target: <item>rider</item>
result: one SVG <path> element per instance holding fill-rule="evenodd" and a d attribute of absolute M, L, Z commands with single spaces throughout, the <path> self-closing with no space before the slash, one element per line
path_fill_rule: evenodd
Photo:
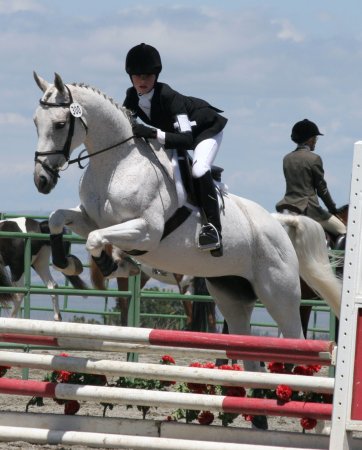
<path fill-rule="evenodd" d="M 314 153 L 315 148 L 318 136 L 323 136 L 314 122 L 305 119 L 298 122 L 292 127 L 291 140 L 297 144 L 297 148 L 285 156 L 283 160 L 283 170 L 286 182 L 286 192 L 284 198 L 276 204 L 276 211 L 300 214 L 308 216 L 319 222 L 324 229 L 336 237 L 336 241 L 345 240 L 346 226 L 334 215 L 339 212 L 330 194 L 325 180 L 322 160 L 320 156 Z M 328 211 L 322 208 L 319 203 L 318 196 L 322 200 L 327 207 Z M 341 234 L 343 237 L 338 238 Z"/>
<path fill-rule="evenodd" d="M 220 115 L 221 111 L 201 99 L 185 96 L 174 90 L 168 85 L 157 80 L 162 68 L 160 54 L 153 46 L 142 43 L 129 50 L 126 58 L 125 69 L 131 79 L 133 86 L 127 90 L 124 105 L 151 128 L 139 123 L 133 126 L 133 134 L 138 137 L 157 139 L 164 147 L 183 151 L 194 150 L 192 173 L 197 199 L 206 219 L 200 231 L 198 246 L 201 250 L 212 250 L 213 256 L 222 256 L 222 241 L 220 215 L 217 193 L 211 173 L 211 165 L 215 159 L 222 140 L 223 130 L 228 120 Z"/>

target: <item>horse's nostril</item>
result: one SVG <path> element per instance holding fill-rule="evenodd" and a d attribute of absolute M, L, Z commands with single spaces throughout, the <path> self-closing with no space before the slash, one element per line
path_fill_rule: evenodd
<path fill-rule="evenodd" d="M 47 184 L 47 178 L 44 176 L 40 176 L 39 179 L 39 188 L 44 188 Z"/>

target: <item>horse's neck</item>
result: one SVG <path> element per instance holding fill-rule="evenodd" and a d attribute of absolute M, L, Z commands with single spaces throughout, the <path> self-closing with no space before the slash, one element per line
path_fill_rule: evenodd
<path fill-rule="evenodd" d="M 115 148 L 105 151 L 91 159 L 88 170 L 98 176 L 100 171 L 103 177 L 116 179 L 127 178 L 127 174 L 134 178 L 134 170 L 144 182 L 140 185 L 143 189 L 147 189 L 147 180 L 157 177 L 159 185 L 157 195 L 161 195 L 170 216 L 172 209 L 177 209 L 177 197 L 175 185 L 173 181 L 172 158 L 172 151 L 167 151 L 155 141 L 152 141 L 152 146 L 142 139 L 129 139 L 132 135 L 132 127 L 125 110 L 103 95 L 89 88 L 77 86 L 74 97 L 84 108 L 88 131 L 85 142 L 89 155 L 112 146 L 116 146 Z"/>
<path fill-rule="evenodd" d="M 132 130 L 131 125 L 127 117 L 124 109 L 117 105 L 114 101 L 103 94 L 91 88 L 82 86 L 74 86 L 74 96 L 83 108 L 85 121 L 88 129 L 85 140 L 85 144 L 89 153 L 95 152 L 123 141 L 132 135 Z M 104 153 L 101 157 L 108 157 Z"/>
<path fill-rule="evenodd" d="M 128 140 L 133 135 L 131 124 L 125 109 L 117 105 L 109 98 L 89 88 L 76 86 L 77 94 L 79 101 L 86 111 L 86 120 L 88 131 L 85 141 L 86 148 L 90 154 L 114 145 L 127 146 L 127 152 L 110 151 L 103 152 L 101 158 L 95 158 L 94 161 L 99 161 L 104 165 L 108 157 L 112 163 L 125 157 L 131 157 L 141 161 L 144 158 L 152 162 L 157 164 L 157 160 L 165 168 L 168 175 L 172 177 L 172 167 L 171 152 L 165 150 L 158 142 L 153 142 L 152 146 L 142 139 Z"/>

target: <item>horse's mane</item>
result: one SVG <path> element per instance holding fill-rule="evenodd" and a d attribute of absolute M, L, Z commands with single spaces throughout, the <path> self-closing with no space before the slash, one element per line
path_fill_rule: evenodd
<path fill-rule="evenodd" d="M 130 122 L 132 126 L 132 124 L 136 121 L 131 111 L 121 105 L 117 102 L 111 97 L 106 94 L 99 89 L 82 82 L 80 83 L 75 82 L 77 83 L 71 83 L 72 86 L 77 87 L 88 89 L 99 95 L 111 103 L 114 107 L 122 112 Z"/>

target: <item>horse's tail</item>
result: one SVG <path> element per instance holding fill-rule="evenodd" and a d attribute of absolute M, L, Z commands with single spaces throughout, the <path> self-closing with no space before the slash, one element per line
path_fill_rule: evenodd
<path fill-rule="evenodd" d="M 0 256 L 0 286 L 3 287 L 12 287 L 13 285 L 10 279 L 1 255 Z M 0 303 L 5 304 L 5 305 L 9 302 L 14 300 L 14 295 L 10 293 L 2 292 L 0 292 Z"/>
<path fill-rule="evenodd" d="M 342 284 L 340 279 L 338 279 L 334 273 L 329 259 L 329 255 L 326 243 L 324 231 L 320 224 L 314 220 L 305 216 L 288 215 L 280 214 L 273 214 L 286 230 L 294 246 L 299 262 L 299 269 L 301 278 L 322 298 L 327 302 L 336 316 L 339 317 L 340 313 Z"/>

